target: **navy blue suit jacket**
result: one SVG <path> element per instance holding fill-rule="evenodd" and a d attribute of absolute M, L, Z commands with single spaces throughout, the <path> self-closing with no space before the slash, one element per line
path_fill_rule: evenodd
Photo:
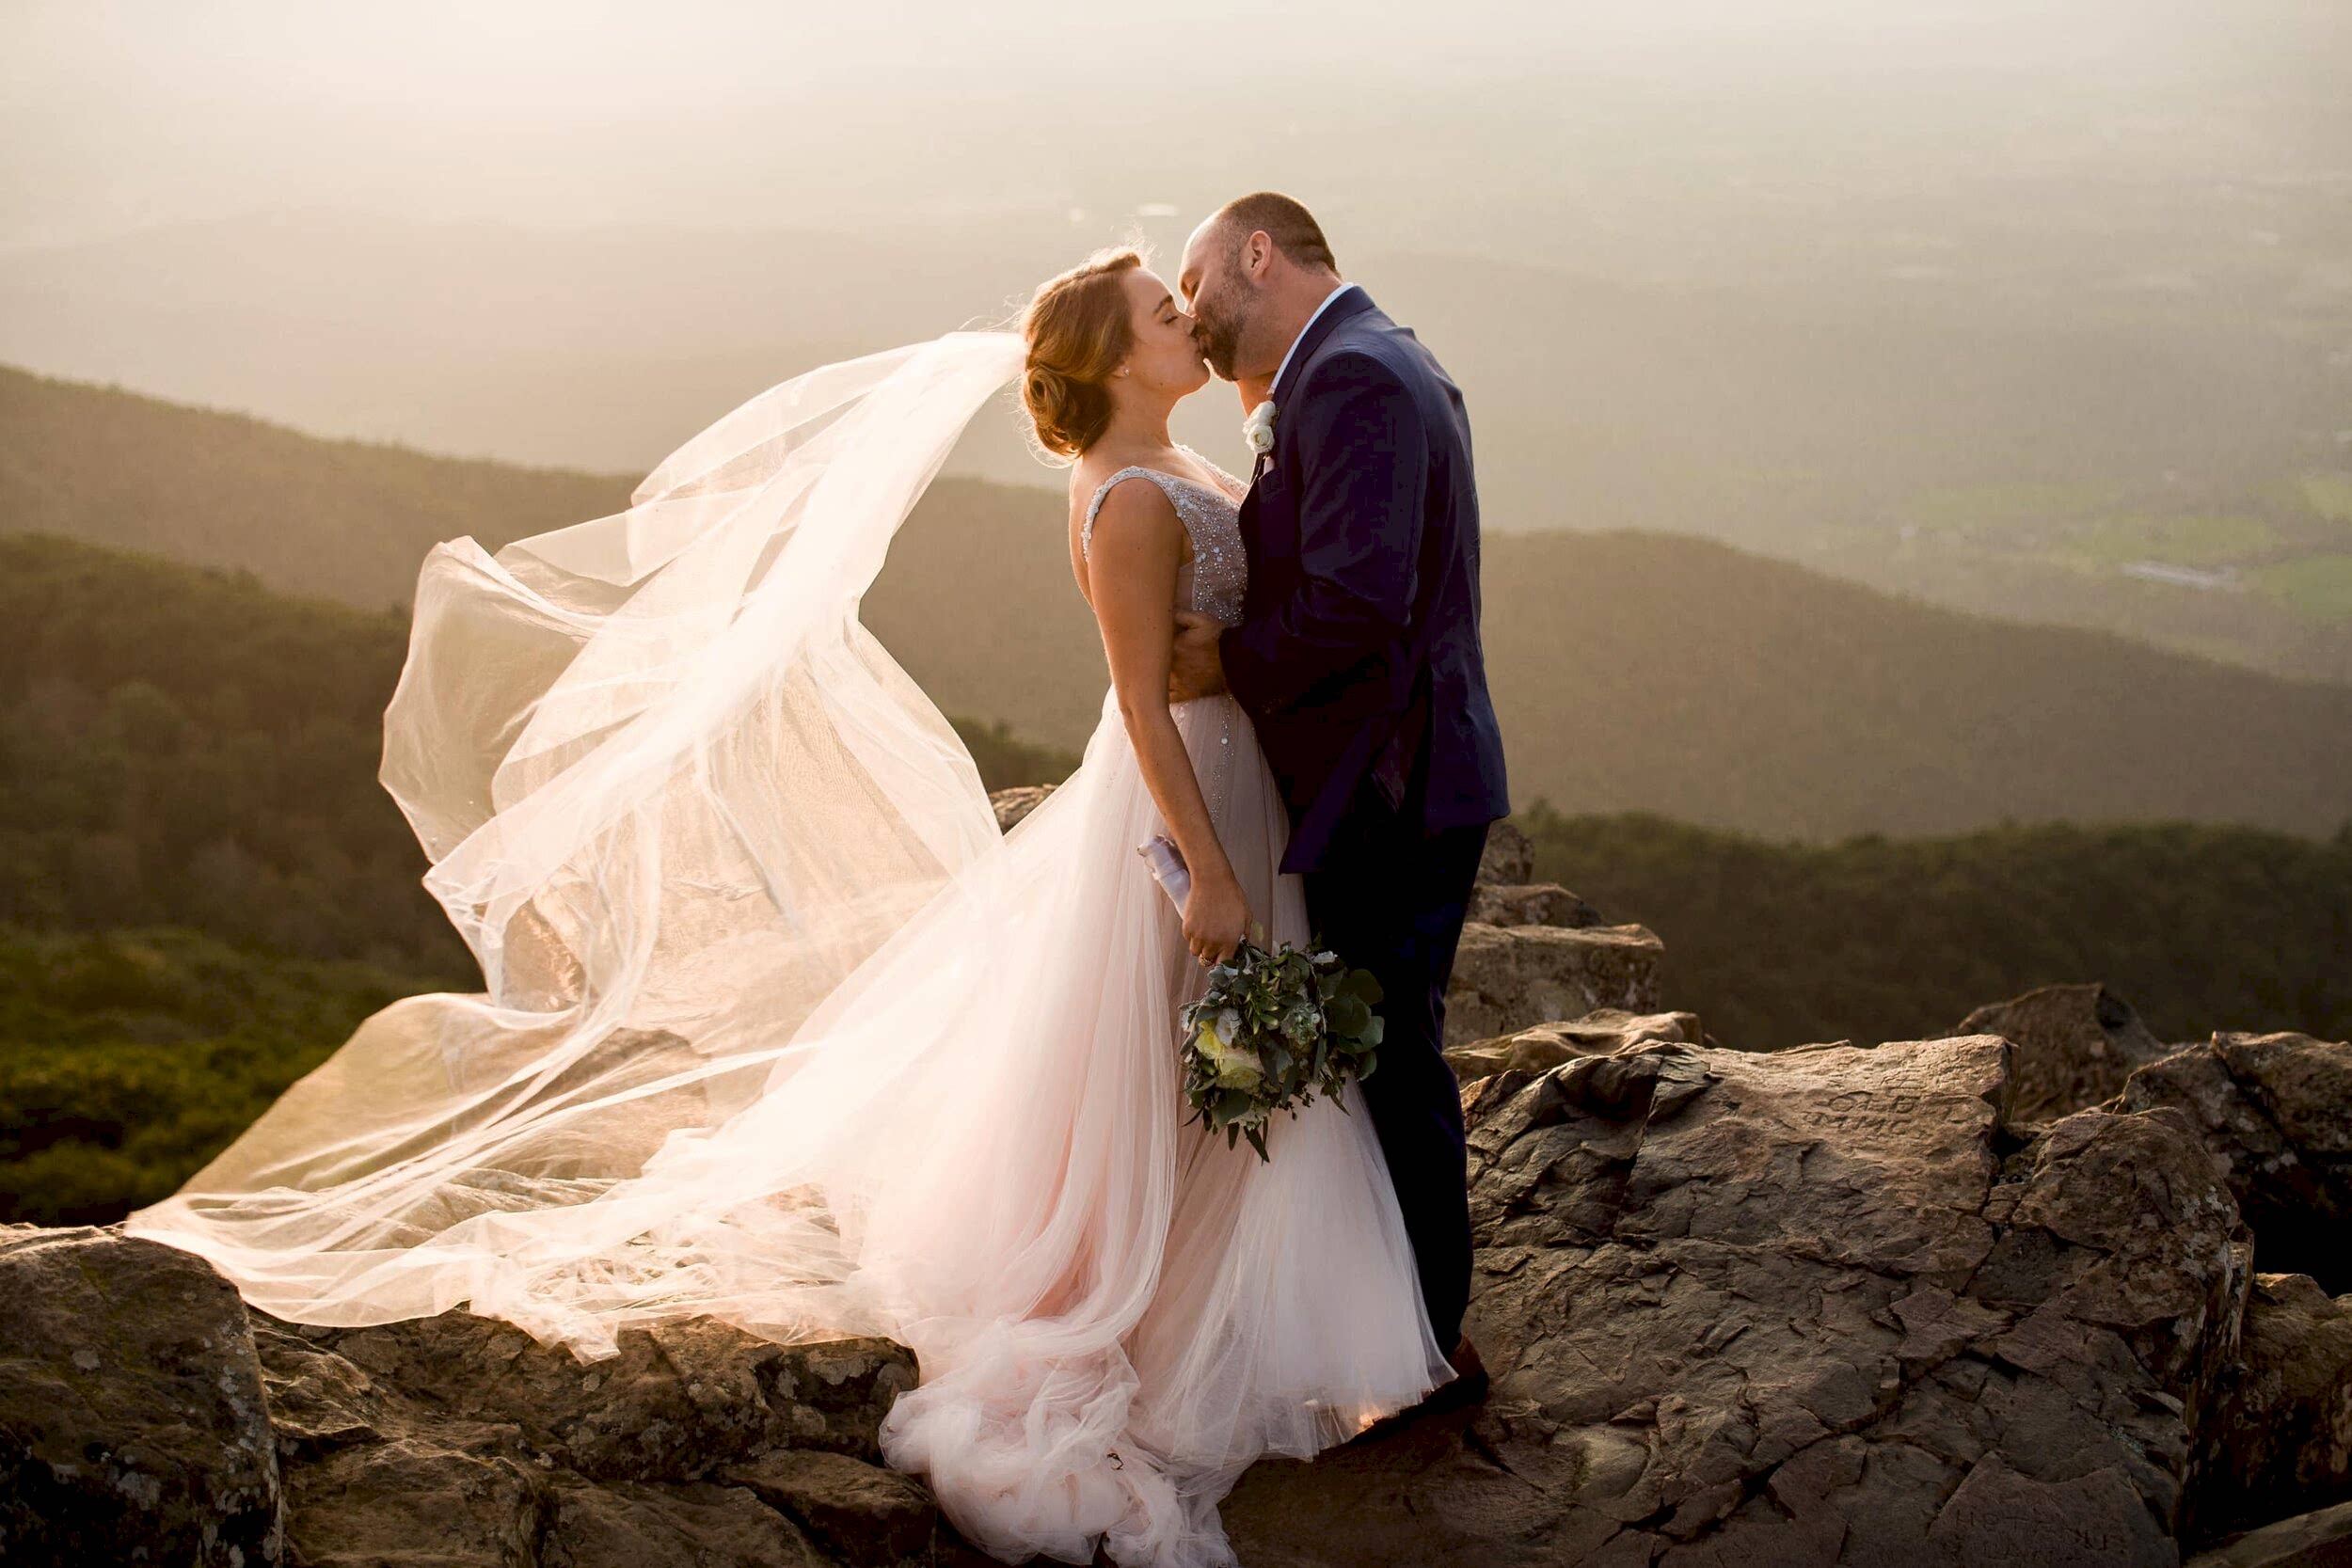
<path fill-rule="evenodd" d="M 1359 287 L 1331 303 L 1303 334 L 1271 395 L 1277 410 L 1273 452 L 1260 461 L 1240 516 L 1250 568 L 1243 618 L 1218 639 L 1228 686 L 1251 719 L 1289 809 L 1293 830 L 1282 870 L 1317 870 L 1369 774 L 1384 803 L 1433 829 L 1486 823 L 1509 812 L 1502 741 L 1486 682 L 1480 630 L 1479 525 L 1469 425 L 1460 390 L 1410 331 L 1394 324 Z"/>

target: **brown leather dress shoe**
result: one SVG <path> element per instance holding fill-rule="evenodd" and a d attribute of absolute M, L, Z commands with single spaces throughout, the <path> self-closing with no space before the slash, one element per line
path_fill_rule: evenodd
<path fill-rule="evenodd" d="M 1455 1380 L 1432 1392 L 1432 1400 L 1453 1395 L 1455 1406 L 1483 1402 L 1490 1390 L 1490 1376 L 1476 1347 L 1465 1334 L 1448 1358 L 1456 1372 Z"/>

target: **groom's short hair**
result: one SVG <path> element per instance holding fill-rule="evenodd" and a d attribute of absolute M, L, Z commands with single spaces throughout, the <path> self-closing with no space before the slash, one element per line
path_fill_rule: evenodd
<path fill-rule="evenodd" d="M 1296 264 L 1337 271 L 1336 261 L 1319 224 L 1300 202 L 1276 192 L 1258 192 L 1236 198 L 1220 209 L 1216 217 L 1221 227 L 1227 226 L 1235 250 L 1251 232 L 1264 230 L 1278 249 Z"/>

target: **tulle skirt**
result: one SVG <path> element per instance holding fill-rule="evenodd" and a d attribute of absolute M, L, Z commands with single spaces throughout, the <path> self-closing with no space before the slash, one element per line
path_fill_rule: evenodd
<path fill-rule="evenodd" d="M 1136 847 L 1165 829 L 1110 696 L 1080 768 L 1000 843 L 965 864 L 783 1037 L 718 1074 L 697 1077 L 676 1038 L 609 1038 L 594 1079 L 602 1128 L 628 1095 L 650 1154 L 618 1177 L 596 1174 L 609 1148 L 546 1154 L 443 1160 L 428 1127 L 377 1171 L 321 1172 L 334 1106 L 373 1107 L 405 1076 L 443 1085 L 432 1040 L 487 999 L 419 998 L 387 1010 L 185 1193 L 134 1218 L 134 1229 L 212 1257 L 258 1307 L 304 1322 L 372 1323 L 469 1306 L 596 1356 L 629 1322 L 705 1312 L 779 1340 L 881 1332 L 914 1349 L 920 1380 L 887 1414 L 881 1443 L 890 1465 L 923 1476 L 966 1538 L 1009 1563 L 1034 1556 L 1180 1568 L 1232 1562 L 1216 1503 L 1260 1455 L 1311 1455 L 1454 1375 L 1426 1324 L 1409 1243 L 1374 1129 L 1354 1089 L 1271 1127 L 1269 1162 L 1189 1122 L 1178 1082 L 1176 1012 L 1205 985 L 1172 907 Z M 1175 708 L 1231 861 L 1270 941 L 1309 941 L 1301 880 L 1278 872 L 1288 819 L 1249 723 L 1222 695 Z M 740 1017 L 743 998 L 683 997 L 666 1016 Z M 534 1086 L 534 1106 L 563 1100 L 561 1077 Z M 724 986 L 726 965 L 701 963 L 701 986 Z M 633 1048 L 644 1064 L 619 1073 L 609 1058 Z M 399 1172 L 398 1201 L 371 1191 Z"/>

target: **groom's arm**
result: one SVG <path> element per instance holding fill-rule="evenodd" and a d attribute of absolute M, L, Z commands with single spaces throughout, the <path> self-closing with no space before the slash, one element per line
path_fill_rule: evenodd
<path fill-rule="evenodd" d="M 1263 614 L 1220 633 L 1218 650 L 1226 683 L 1247 712 L 1267 714 L 1295 704 L 1320 682 L 1351 669 L 1395 641 L 1407 627 L 1414 593 L 1429 460 L 1427 434 L 1409 392 L 1395 372 L 1370 356 L 1347 352 L 1314 367 L 1311 397 L 1301 387 L 1296 414 L 1278 416 L 1277 440 L 1298 442 L 1302 488 L 1298 502 L 1300 583 L 1289 596 Z"/>

